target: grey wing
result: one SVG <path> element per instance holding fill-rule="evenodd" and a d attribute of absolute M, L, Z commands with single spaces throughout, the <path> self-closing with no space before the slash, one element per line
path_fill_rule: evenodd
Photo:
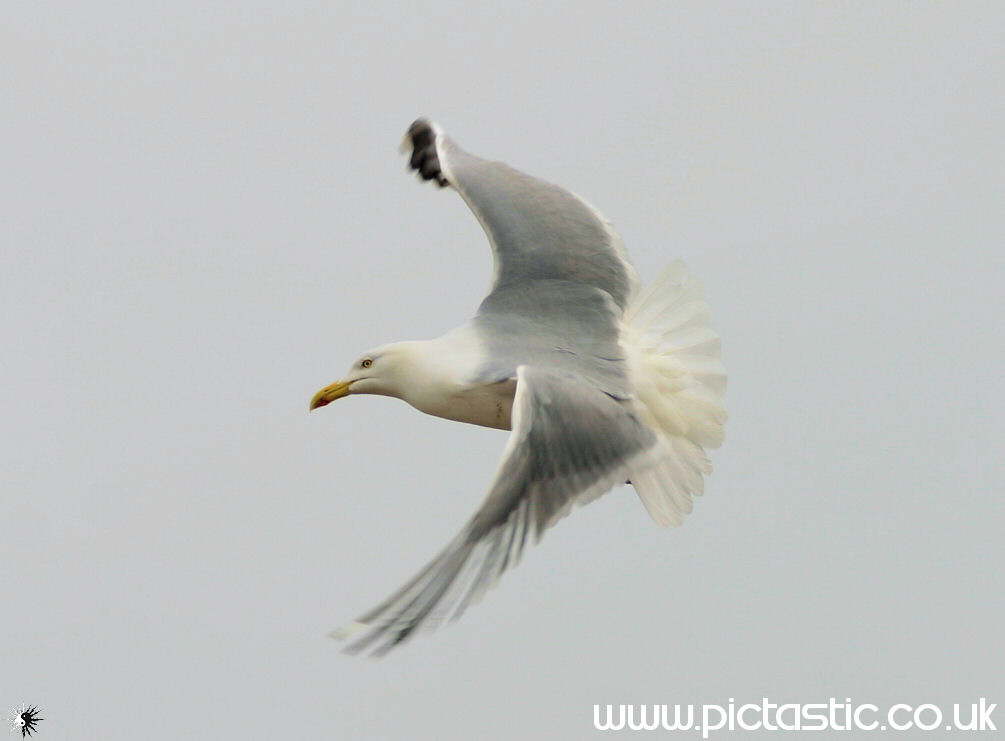
<path fill-rule="evenodd" d="M 346 649 L 350 652 L 366 651 L 381 655 L 408 638 L 418 627 L 436 625 L 446 618 L 455 619 L 509 567 L 517 562 L 529 535 L 535 540 L 575 505 L 587 503 L 639 472 L 649 471 L 665 455 L 658 438 L 623 405 L 581 379 L 523 366 L 518 369 L 513 411 L 513 427 L 497 475 L 484 502 L 462 530 L 436 558 L 390 598 L 335 635 L 345 638 L 363 631 Z"/>
<path fill-rule="evenodd" d="M 434 124 L 421 118 L 407 130 L 405 144 L 411 148 L 410 166 L 424 179 L 436 181 L 441 187 L 451 186 L 459 193 L 483 226 L 493 250 L 495 265 L 495 289 L 516 283 L 538 280 L 563 280 L 595 287 L 607 292 L 623 310 L 637 283 L 637 275 L 626 257 L 619 237 L 604 217 L 580 198 L 566 190 L 520 172 L 503 163 L 484 160 L 462 150 Z"/>
<path fill-rule="evenodd" d="M 598 288 L 561 280 L 539 280 L 496 287 L 484 300 L 472 322 L 484 350 L 484 362 L 471 379 L 471 383 L 488 383 L 515 377 L 517 367 L 524 365 L 575 375 L 585 382 L 619 399 L 628 399 L 634 395 L 627 376 L 625 353 L 620 343 L 620 311 L 608 293 Z"/>

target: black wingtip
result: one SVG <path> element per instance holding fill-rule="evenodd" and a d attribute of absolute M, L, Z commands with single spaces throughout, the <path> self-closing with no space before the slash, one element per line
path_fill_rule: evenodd
<path fill-rule="evenodd" d="M 416 171 L 423 180 L 434 180 L 441 188 L 450 184 L 442 172 L 436 146 L 436 131 L 427 119 L 421 118 L 411 124 L 406 133 L 406 139 L 412 150 L 409 162 L 410 168 Z"/>

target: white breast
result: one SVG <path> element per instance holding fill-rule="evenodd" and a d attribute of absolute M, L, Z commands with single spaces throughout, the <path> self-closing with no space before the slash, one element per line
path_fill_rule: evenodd
<path fill-rule="evenodd" d="M 511 429 L 511 412 L 516 383 L 512 381 L 504 381 L 497 384 L 459 389 L 434 409 L 423 410 L 430 414 L 457 421 L 488 427 L 507 430 Z"/>

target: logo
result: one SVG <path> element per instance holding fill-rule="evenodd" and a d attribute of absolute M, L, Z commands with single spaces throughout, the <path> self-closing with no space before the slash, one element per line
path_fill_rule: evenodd
<path fill-rule="evenodd" d="M 16 734 L 19 730 L 23 739 L 37 730 L 38 723 L 44 718 L 39 717 L 40 709 L 36 706 L 28 706 L 24 704 L 11 712 L 10 717 L 11 729 Z"/>

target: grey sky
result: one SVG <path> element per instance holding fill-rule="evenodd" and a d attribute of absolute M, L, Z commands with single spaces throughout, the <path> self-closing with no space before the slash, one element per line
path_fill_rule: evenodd
<path fill-rule="evenodd" d="M 1005 14 L 1000 3 L 663 3 L 432 3 L 426 10 L 365 3 L 277 9 L 277 3 L 172 3 L 169 8 L 98 2 L 12 5 L 0 27 L 3 62 L 2 292 L 0 567 L 0 712 L 24 700 L 46 710 L 38 739 L 441 739 L 582 738 L 592 734 L 592 703 L 858 700 L 863 703 L 1003 702 L 1003 404 L 1003 50 Z M 502 160 L 578 192 L 613 220 L 645 280 L 678 256 L 704 281 L 730 373 L 728 434 L 706 494 L 682 529 L 657 529 L 627 486 L 565 520 L 460 621 L 377 662 L 345 657 L 325 633 L 381 600 L 445 544 L 472 511 L 489 484 L 507 433 L 448 423 L 386 398 L 351 398 L 308 417 L 307 400 L 366 348 L 391 340 L 433 337 L 469 316 L 489 284 L 491 257 L 480 228 L 456 195 L 414 182 L 395 147 L 416 116 L 430 115 L 470 152 Z"/>

